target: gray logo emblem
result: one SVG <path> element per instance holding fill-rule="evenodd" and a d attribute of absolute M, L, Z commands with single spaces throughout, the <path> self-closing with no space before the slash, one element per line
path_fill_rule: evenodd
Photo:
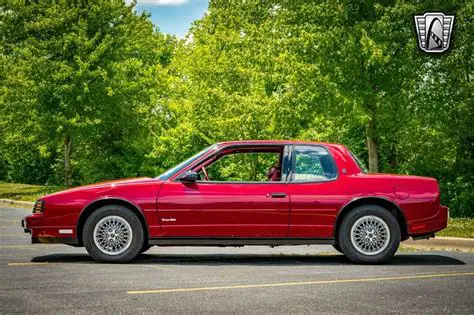
<path fill-rule="evenodd" d="M 440 53 L 445 51 L 449 48 L 454 21 L 454 15 L 447 15 L 437 12 L 428 12 L 422 15 L 415 15 L 414 18 L 418 40 L 418 45 L 420 49 L 428 53 Z"/>

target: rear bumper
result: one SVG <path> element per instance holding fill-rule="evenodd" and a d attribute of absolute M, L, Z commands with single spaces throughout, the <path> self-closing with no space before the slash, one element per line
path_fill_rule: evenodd
<path fill-rule="evenodd" d="M 447 227 L 448 222 L 449 218 L 449 208 L 445 206 L 439 206 L 438 212 L 433 216 L 425 219 L 408 222 L 408 234 L 411 236 L 424 235 L 437 232 Z"/>
<path fill-rule="evenodd" d="M 50 243 L 59 243 L 71 245 L 78 245 L 77 238 L 75 232 L 75 227 L 64 226 L 56 227 L 49 226 L 44 223 L 44 216 L 41 214 L 34 214 L 27 216 L 21 221 L 21 225 L 25 233 L 31 234 L 31 240 L 32 244 L 41 243 L 49 244 Z"/>

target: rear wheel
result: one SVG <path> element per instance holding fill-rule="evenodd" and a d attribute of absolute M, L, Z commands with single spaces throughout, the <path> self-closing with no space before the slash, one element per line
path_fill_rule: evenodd
<path fill-rule="evenodd" d="M 391 259 L 397 250 L 400 242 L 401 236 L 400 227 L 394 215 L 384 208 L 376 205 L 363 205 L 354 209 L 344 217 L 339 232 L 339 243 L 342 250 L 347 257 L 352 261 L 358 263 L 366 263 L 370 264 L 385 263 Z"/>
<path fill-rule="evenodd" d="M 141 251 L 141 253 L 143 253 L 147 251 L 152 247 L 154 246 L 150 245 L 144 245 Z"/>
<path fill-rule="evenodd" d="M 109 205 L 101 208 L 92 213 L 86 221 L 83 232 L 84 245 L 88 252 L 95 260 L 105 262 L 126 262 L 135 258 L 141 251 L 144 247 L 145 238 L 142 225 L 138 217 L 126 207 L 115 205 Z"/>

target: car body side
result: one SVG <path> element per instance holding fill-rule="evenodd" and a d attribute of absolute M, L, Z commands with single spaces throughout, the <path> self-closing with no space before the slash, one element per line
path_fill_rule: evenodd
<path fill-rule="evenodd" d="M 109 182 L 75 188 L 43 197 L 45 205 L 44 214 L 33 214 L 25 218 L 25 229 L 31 232 L 33 243 L 59 242 L 82 247 L 82 230 L 86 219 L 95 210 L 107 204 L 121 204 L 135 212 L 143 224 L 147 236 L 150 241 L 180 236 L 189 237 L 217 237 L 242 238 L 242 245 L 251 244 L 246 238 L 314 239 L 315 244 L 319 239 L 337 244 L 337 230 L 343 216 L 360 204 L 375 204 L 384 207 L 396 216 L 402 230 L 402 240 L 412 236 L 426 236 L 447 227 L 448 209 L 440 204 L 440 194 L 437 182 L 434 178 L 385 174 L 364 174 L 352 157 L 348 149 L 341 145 L 321 143 L 259 141 L 255 142 L 229 142 L 220 144 L 168 179 L 141 178 Z M 216 152 L 237 145 L 261 145 L 265 144 L 291 146 L 297 144 L 322 146 L 328 150 L 337 168 L 338 176 L 334 179 L 314 182 L 230 183 L 221 186 L 215 185 L 211 193 L 200 196 L 210 183 L 201 183 L 200 190 L 175 180 L 181 175 L 191 169 Z M 248 202 L 247 207 L 236 212 L 228 211 L 220 216 L 218 212 L 233 206 L 221 197 L 226 194 L 231 197 L 232 191 L 245 191 L 243 185 L 251 185 L 248 196 L 236 196 L 239 203 Z M 265 207 L 266 198 L 275 188 L 284 189 L 287 197 L 270 210 Z M 170 203 L 182 210 L 184 221 L 169 217 L 166 210 Z M 193 212 L 193 200 L 201 200 L 206 197 L 204 206 Z M 207 227 L 228 226 L 235 223 L 235 227 L 216 229 L 207 233 Z M 207 221 L 201 225 L 199 215 Z M 254 205 L 255 200 L 260 200 L 262 204 Z M 182 225 L 182 229 L 175 230 L 177 225 Z M 168 231 L 181 231 L 178 235 Z M 266 227 L 272 230 L 266 234 Z M 273 246 L 279 242 L 269 242 Z"/>

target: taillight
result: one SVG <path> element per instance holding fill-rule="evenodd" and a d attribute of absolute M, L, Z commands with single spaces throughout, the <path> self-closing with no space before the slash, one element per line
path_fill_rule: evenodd
<path fill-rule="evenodd" d="M 33 210 L 33 213 L 36 214 L 40 214 L 44 213 L 44 201 L 42 200 L 37 200 L 35 203 Z"/>

